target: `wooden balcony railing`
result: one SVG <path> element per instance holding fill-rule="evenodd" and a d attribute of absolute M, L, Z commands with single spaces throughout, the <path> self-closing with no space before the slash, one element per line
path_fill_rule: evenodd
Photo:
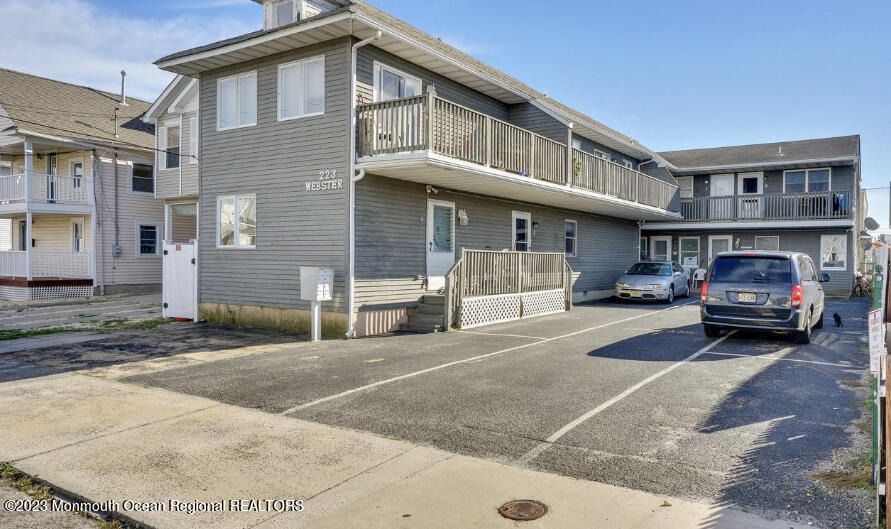
<path fill-rule="evenodd" d="M 52 175 L 33 172 L 0 177 L 0 203 L 26 202 L 70 204 L 89 204 L 91 199 L 90 182 L 87 176 L 76 177 L 61 175 Z"/>
<path fill-rule="evenodd" d="M 30 255 L 30 275 L 28 269 L 29 251 L 0 251 L 0 276 L 26 278 L 26 277 L 41 278 L 88 279 L 92 277 L 92 252 L 57 251 L 43 250 L 31 250 Z"/>
<path fill-rule="evenodd" d="M 425 95 L 358 106 L 358 156 L 373 157 L 421 151 L 430 151 L 445 156 L 531 178 L 557 184 L 570 186 L 663 209 L 667 208 L 678 187 L 629 168 L 578 150 L 572 150 L 572 167 L 568 167 L 567 145 L 436 96 L 432 90 Z"/>
<path fill-rule="evenodd" d="M 823 191 L 821 192 L 789 193 L 739 196 L 697 197 L 680 200 L 680 211 L 684 222 L 753 220 L 803 220 L 846 219 L 851 218 L 853 209 L 852 192 Z"/>

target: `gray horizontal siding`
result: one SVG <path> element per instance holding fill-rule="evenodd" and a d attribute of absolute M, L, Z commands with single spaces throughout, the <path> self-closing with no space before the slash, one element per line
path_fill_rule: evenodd
<path fill-rule="evenodd" d="M 560 143 L 566 145 L 569 135 L 570 128 L 549 114 L 534 105 L 530 103 L 521 103 L 508 106 L 508 121 L 513 124 Z"/>
<path fill-rule="evenodd" d="M 581 144 L 581 150 L 594 155 L 595 150 L 609 154 L 612 161 L 620 164 L 624 161 L 628 161 L 632 163 L 634 169 L 638 169 L 640 160 L 634 158 L 604 146 L 587 138 L 581 136 L 577 134 L 573 134 L 573 140 L 578 140 Z"/>
<path fill-rule="evenodd" d="M 735 240 L 739 238 L 739 246 L 733 249 L 753 249 L 755 236 L 779 236 L 779 250 L 803 252 L 812 257 L 819 270 L 820 256 L 820 235 L 842 234 L 847 233 L 848 237 L 848 250 L 847 271 L 828 271 L 832 280 L 823 286 L 828 291 L 843 292 L 850 293 L 853 284 L 854 258 L 854 242 L 849 231 L 834 229 L 812 229 L 790 230 L 774 229 L 746 230 L 734 230 L 729 226 L 725 229 L 665 232 L 645 231 L 642 236 L 665 235 L 672 235 L 673 252 L 678 250 L 678 238 L 690 236 L 699 237 L 700 241 L 700 259 L 705 267 L 708 262 L 708 245 L 709 235 L 733 235 Z M 673 259 L 678 259 L 678 255 L 674 254 Z"/>
<path fill-rule="evenodd" d="M 512 211 L 529 212 L 538 225 L 532 239 L 532 251 L 563 252 L 565 247 L 564 220 L 577 220 L 577 256 L 567 258 L 578 277 L 574 290 L 579 292 L 610 289 L 624 270 L 637 259 L 638 228 L 635 222 L 543 207 L 527 204 L 441 190 L 432 199 L 453 202 L 457 210 L 465 209 L 469 220 L 465 227 L 456 222 L 456 259 L 460 254 L 461 248 L 503 250 L 512 246 Z M 415 303 L 425 293 L 420 276 L 426 275 L 426 193 L 423 185 L 394 180 L 375 175 L 367 175 L 357 186 L 356 296 L 359 309 L 368 310 L 375 308 L 375 304 Z"/>
<path fill-rule="evenodd" d="M 835 191 L 853 191 L 855 182 L 855 165 L 831 167 L 831 183 L 830 190 Z M 784 192 L 784 170 L 773 170 L 764 172 L 764 194 L 779 194 Z M 694 196 L 709 196 L 711 175 L 694 175 Z M 726 172 L 714 174 L 734 174 L 734 195 L 738 194 L 738 181 L 740 172 Z M 682 173 L 675 176 L 684 176 Z"/>
<path fill-rule="evenodd" d="M 334 302 L 323 304 L 324 310 L 344 311 L 347 249 L 348 151 L 349 44 L 346 38 L 205 73 L 201 77 L 200 112 L 201 117 L 200 212 L 201 259 L 200 301 L 288 308 L 308 308 L 308 303 L 300 301 L 299 266 L 330 266 L 334 268 Z M 321 54 L 325 55 L 325 114 L 320 116 L 277 122 L 277 68 L 279 64 Z M 218 78 L 253 70 L 258 72 L 258 122 L 256 126 L 223 131 L 216 131 L 216 91 Z M 257 195 L 257 249 L 216 249 L 216 197 L 243 193 Z M 345 181 L 344 189 L 307 192 L 304 183 L 318 180 L 321 170 L 335 170 Z"/>

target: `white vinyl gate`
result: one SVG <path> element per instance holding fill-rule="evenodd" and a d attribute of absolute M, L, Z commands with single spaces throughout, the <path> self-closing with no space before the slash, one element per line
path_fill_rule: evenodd
<path fill-rule="evenodd" d="M 198 317 L 197 272 L 197 245 L 194 241 L 188 244 L 178 243 L 163 243 L 163 291 L 162 295 L 163 317 L 168 318 L 182 318 L 197 321 Z"/>

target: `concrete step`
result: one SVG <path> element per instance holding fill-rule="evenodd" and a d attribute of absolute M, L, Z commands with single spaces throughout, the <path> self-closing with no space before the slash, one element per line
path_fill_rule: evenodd
<path fill-rule="evenodd" d="M 442 316 L 444 313 L 444 305 L 435 305 L 421 304 L 415 308 L 415 310 L 410 314 L 427 315 L 437 315 Z"/>

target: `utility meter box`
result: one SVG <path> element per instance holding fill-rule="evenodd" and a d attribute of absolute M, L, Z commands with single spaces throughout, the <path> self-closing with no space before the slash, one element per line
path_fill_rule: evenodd
<path fill-rule="evenodd" d="M 300 289 L 301 299 L 305 301 L 328 301 L 332 299 L 333 289 L 333 268 L 300 266 Z"/>

